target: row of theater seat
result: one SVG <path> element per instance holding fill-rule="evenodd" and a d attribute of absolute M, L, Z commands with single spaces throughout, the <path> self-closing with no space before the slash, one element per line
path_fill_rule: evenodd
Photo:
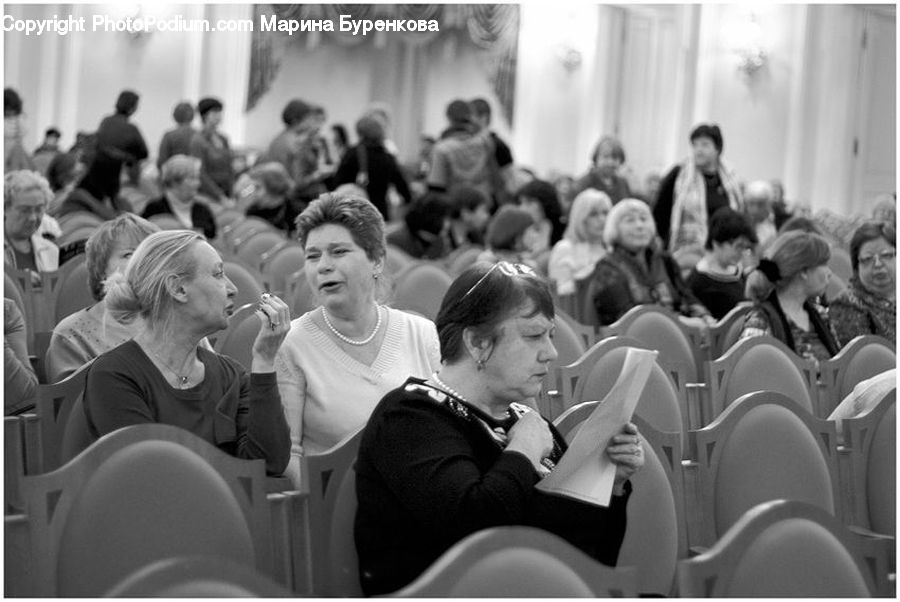
<path fill-rule="evenodd" d="M 533 566 L 534 554 L 522 555 L 521 548 L 536 547 L 577 574 L 583 566 L 595 579 L 585 580 L 593 594 L 732 595 L 850 595 L 860 583 L 870 595 L 891 594 L 893 570 L 893 505 L 876 511 L 877 497 L 893 491 L 894 471 L 884 457 L 894 451 L 895 398 L 890 394 L 866 416 L 844 420 L 845 445 L 833 451 L 825 443 L 834 440 L 834 425 L 815 418 L 798 404 L 778 393 L 756 392 L 735 401 L 713 424 L 688 434 L 691 461 L 682 462 L 681 434 L 658 431 L 638 414 L 635 418 L 647 446 L 647 464 L 634 478 L 634 492 L 628 506 L 628 528 L 615 572 L 574 560 L 579 553 L 565 549 L 548 534 L 490 533 L 459 543 L 414 585 L 400 593 L 492 596 L 501 590 L 476 576 L 501 566 L 507 571 Z M 22 510 L 6 518 L 6 595 L 100 596 L 134 573 L 173 557 L 216 556 L 242 564 L 296 595 L 349 596 L 360 595 L 352 530 L 356 503 L 353 468 L 360 437 L 356 432 L 326 454 L 304 458 L 302 491 L 278 490 L 284 479 L 266 479 L 262 461 L 236 460 L 183 430 L 163 425 L 137 425 L 109 434 L 58 470 L 24 478 Z M 856 482 L 852 491 L 869 510 L 866 520 L 847 520 L 835 483 L 839 453 L 845 455 Z M 575 406 L 557 420 L 557 428 L 570 438 L 595 401 Z M 736 555 L 757 564 L 757 580 L 734 577 L 741 571 Z M 573 595 L 573 586 L 550 580 L 560 590 L 538 590 L 551 597 Z M 831 566 L 837 544 L 846 549 L 851 566 Z M 774 558 L 792 558 L 797 573 L 787 578 Z M 758 544 L 764 530 L 776 528 L 758 516 L 771 513 L 783 524 Z M 729 589 L 728 580 L 710 579 L 709 571 L 731 573 L 736 589 Z M 468 567 L 465 580 L 459 577 L 460 564 Z M 820 574 L 830 575 L 830 582 L 810 578 Z M 770 504 L 777 499 L 791 500 L 791 504 Z M 762 557 L 758 545 L 770 547 Z"/>

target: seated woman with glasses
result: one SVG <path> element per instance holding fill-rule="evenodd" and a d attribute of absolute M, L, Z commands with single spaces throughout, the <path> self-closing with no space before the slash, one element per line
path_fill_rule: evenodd
<path fill-rule="evenodd" d="M 297 488 L 301 486 L 301 456 L 325 452 L 365 424 L 379 399 L 411 375 L 427 377 L 439 364 L 438 340 L 434 324 L 428 319 L 381 305 L 386 289 L 383 276 L 386 251 L 383 217 L 372 203 L 359 197 L 324 194 L 310 204 L 297 219 L 298 237 L 306 252 L 304 267 L 308 284 L 317 297 L 319 307 L 293 320 L 290 331 L 276 359 L 279 389 L 291 431 L 291 459 L 287 474 Z"/>
<path fill-rule="evenodd" d="M 850 252 L 853 274 L 847 288 L 831 301 L 829 313 L 836 330 L 839 343 L 843 346 L 856 336 L 864 334 L 875 334 L 895 342 L 896 302 L 896 277 L 895 252 L 896 236 L 894 226 L 888 222 L 869 222 L 862 225 L 854 232 L 850 244 Z"/>
<path fill-rule="evenodd" d="M 747 298 L 755 302 L 755 306 L 744 322 L 741 338 L 763 335 L 770 335 L 784 343 L 800 356 L 817 362 L 831 358 L 839 351 L 839 345 L 825 309 L 815 303 L 815 298 L 824 293 L 831 275 L 828 263 L 831 254 L 828 242 L 817 234 L 794 230 L 779 235 L 766 250 L 756 269 L 748 275 L 746 287 Z"/>
<path fill-rule="evenodd" d="M 631 489 L 630 478 L 645 462 L 637 428 L 628 422 L 603 451 L 616 467 L 612 498 L 608 508 L 538 491 L 534 486 L 553 469 L 568 447 L 552 424 L 521 402 L 538 395 L 544 376 L 558 355 L 553 344 L 554 308 L 549 285 L 525 266 L 503 262 L 495 264 L 478 263 L 464 271 L 450 286 L 436 318 L 441 348 L 441 368 L 426 378 L 411 378 L 381 399 L 363 433 L 356 466 L 357 508 L 355 535 L 362 589 L 366 595 L 388 594 L 410 583 L 457 541 L 476 531 L 502 525 L 527 525 L 554 533 L 605 564 L 615 565 L 626 528 L 626 508 Z"/>
<path fill-rule="evenodd" d="M 745 278 L 742 262 L 745 253 L 758 243 L 756 232 L 744 215 L 726 207 L 717 210 L 710 220 L 704 255 L 693 268 L 686 281 L 688 286 L 696 297 L 710 312 L 717 321 L 723 318 L 735 305 L 744 300 Z"/>
<path fill-rule="evenodd" d="M 609 252 L 599 261 L 592 277 L 594 288 L 593 302 L 600 325 L 612 324 L 633 307 L 646 304 L 657 304 L 680 313 L 683 323 L 703 329 L 714 323 L 714 319 L 707 309 L 700 303 L 682 279 L 679 266 L 670 254 L 660 249 L 656 240 L 656 227 L 649 206 L 641 200 L 625 199 L 613 206 L 607 218 L 604 230 L 604 238 Z"/>

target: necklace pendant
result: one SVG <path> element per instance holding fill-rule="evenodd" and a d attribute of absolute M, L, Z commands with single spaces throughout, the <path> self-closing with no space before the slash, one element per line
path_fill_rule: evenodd
<path fill-rule="evenodd" d="M 184 376 L 180 377 L 181 382 L 181 386 L 184 387 L 187 385 L 188 380 L 189 376 Z"/>

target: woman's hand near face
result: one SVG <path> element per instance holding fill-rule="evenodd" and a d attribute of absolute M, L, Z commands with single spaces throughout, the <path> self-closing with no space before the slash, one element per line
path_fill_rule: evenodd
<path fill-rule="evenodd" d="M 620 433 L 612 437 L 605 451 L 610 460 L 616 465 L 616 474 L 614 484 L 614 494 L 619 495 L 623 493 L 624 483 L 628 480 L 643 466 L 645 461 L 643 447 L 637 427 L 631 422 L 624 425 Z"/>
<path fill-rule="evenodd" d="M 553 437 L 547 424 L 541 417 L 538 412 L 530 411 L 523 414 L 508 432 L 509 440 L 506 450 L 519 452 L 526 456 L 532 463 L 536 470 L 540 471 L 540 463 L 543 458 L 548 457 L 553 448 Z"/>
<path fill-rule="evenodd" d="M 260 329 L 253 344 L 251 372 L 256 373 L 274 372 L 274 362 L 275 356 L 291 327 L 289 306 L 276 296 L 264 293 L 258 303 L 258 307 L 255 313 L 261 320 Z"/>

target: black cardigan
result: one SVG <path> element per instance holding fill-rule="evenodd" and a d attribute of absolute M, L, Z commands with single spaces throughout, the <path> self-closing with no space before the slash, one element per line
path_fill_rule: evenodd
<path fill-rule="evenodd" d="M 524 525 L 544 529 L 563 538 L 605 564 L 615 565 L 626 528 L 626 506 L 631 484 L 626 483 L 626 495 L 614 497 L 608 509 L 538 491 L 534 486 L 540 480 L 530 461 L 520 453 L 502 451 L 482 424 L 466 421 L 427 394 L 441 395 L 418 379 L 413 378 L 384 397 L 374 411 L 363 434 L 356 467 L 358 509 L 355 522 L 355 536 L 362 589 L 366 595 L 386 594 L 408 585 L 455 543 L 478 530 L 505 525 Z M 470 406 L 465 406 L 492 425 L 503 425 Z M 564 451 L 565 443 L 552 426 L 555 439 Z"/>

